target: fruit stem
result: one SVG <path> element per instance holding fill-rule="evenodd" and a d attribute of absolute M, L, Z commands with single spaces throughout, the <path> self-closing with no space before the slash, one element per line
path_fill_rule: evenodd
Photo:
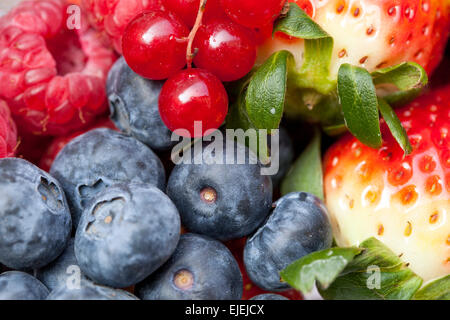
<path fill-rule="evenodd" d="M 288 11 L 289 13 L 290 7 L 290 3 L 289 1 L 285 1 L 287 2 L 285 3 L 281 12 L 280 15 L 283 16 L 287 15 Z"/>
<path fill-rule="evenodd" d="M 192 68 L 192 62 L 195 56 L 196 52 L 192 52 L 192 47 L 195 36 L 198 30 L 202 24 L 203 15 L 206 7 L 207 0 L 201 0 L 200 3 L 198 12 L 195 23 L 188 37 L 188 43 L 186 57 L 188 68 Z"/>

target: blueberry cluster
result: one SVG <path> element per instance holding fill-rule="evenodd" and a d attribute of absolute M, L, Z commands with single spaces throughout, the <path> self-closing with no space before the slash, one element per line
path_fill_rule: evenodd
<path fill-rule="evenodd" d="M 247 272 L 251 280 L 262 289 L 276 291 L 287 289 L 280 281 L 279 271 L 292 262 L 311 252 L 329 247 L 333 238 L 325 207 L 320 200 L 307 193 L 293 193 L 283 197 L 273 205 L 273 188 L 282 176 L 262 176 L 260 163 L 250 161 L 254 155 L 247 147 L 238 143 L 232 143 L 234 154 L 242 152 L 247 156 L 243 164 L 228 164 L 225 158 L 217 162 L 217 151 L 204 144 L 200 154 L 192 154 L 192 163 L 177 163 L 166 180 L 166 170 L 160 158 L 173 144 L 157 110 L 156 102 L 161 90 L 161 82 L 143 79 L 132 71 L 121 58 L 111 70 L 107 86 L 112 119 L 122 132 L 106 129 L 95 129 L 73 139 L 59 153 L 48 174 L 25 160 L 14 158 L 0 159 L 0 264 L 5 272 L 0 275 L 0 299 L 102 300 L 107 299 L 129 300 L 134 299 L 241 299 L 243 294 L 243 272 Z M 248 236 L 244 257 L 245 270 L 240 268 L 238 261 L 223 241 L 233 240 Z M 287 134 L 283 133 L 285 147 L 281 147 L 281 170 L 284 174 L 292 161 L 292 145 Z M 285 298 L 272 294 L 255 297 L 260 300 Z M 230 144 L 223 143 L 223 158 Z M 134 295 L 122 289 L 134 287 Z"/>

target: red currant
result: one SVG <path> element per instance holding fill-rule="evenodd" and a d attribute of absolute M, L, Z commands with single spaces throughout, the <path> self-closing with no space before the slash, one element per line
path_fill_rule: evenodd
<path fill-rule="evenodd" d="M 159 110 L 162 120 L 171 131 L 179 129 L 184 129 L 188 132 L 176 132 L 180 135 L 190 137 L 199 137 L 204 135 L 207 130 L 219 128 L 224 121 L 228 111 L 228 99 L 227 94 L 223 85 L 219 79 L 211 73 L 202 69 L 193 68 L 183 70 L 167 80 L 162 89 L 159 99 Z M 200 121 L 202 126 L 202 132 L 195 132 L 194 127 L 194 121 Z"/>
<path fill-rule="evenodd" d="M 143 77 L 155 80 L 165 79 L 173 75 L 184 67 L 186 62 L 187 38 L 189 34 L 189 30 L 181 20 L 174 15 L 160 11 L 152 11 L 143 13 L 134 18 L 126 28 L 123 38 L 123 54 L 126 61 L 130 68 Z"/>
<path fill-rule="evenodd" d="M 254 29 L 254 41 L 256 44 L 257 45 L 261 45 L 269 39 L 273 38 L 272 37 L 273 29 L 273 25 L 271 24 L 258 28 Z"/>
<path fill-rule="evenodd" d="M 256 58 L 256 46 L 253 40 L 250 38 L 249 33 L 245 28 L 229 20 L 222 19 L 214 21 L 201 27 L 197 33 L 194 42 L 194 48 L 199 49 L 193 61 L 197 67 L 210 71 L 223 81 L 233 81 L 243 77 L 253 68 Z"/>
<path fill-rule="evenodd" d="M 200 0 L 165 0 L 165 7 L 167 8 L 181 18 L 187 26 L 191 28 L 194 26 L 198 11 L 199 11 Z M 204 19 L 206 20 L 214 18 L 220 16 L 225 16 L 220 4 L 219 0 L 208 0 L 206 4 L 205 10 L 205 14 Z"/>
<path fill-rule="evenodd" d="M 250 28 L 258 28 L 271 23 L 276 19 L 282 10 L 286 0 L 221 0 L 221 3 L 224 10 L 235 22 Z"/>

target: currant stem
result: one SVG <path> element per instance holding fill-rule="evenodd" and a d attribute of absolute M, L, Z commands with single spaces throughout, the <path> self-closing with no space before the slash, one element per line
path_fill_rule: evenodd
<path fill-rule="evenodd" d="M 287 14 L 289 12 L 290 8 L 290 2 L 286 1 L 285 5 L 284 5 L 282 10 L 280 14 L 280 15 L 284 15 L 283 16 Z"/>
<path fill-rule="evenodd" d="M 192 68 L 192 62 L 195 56 L 196 52 L 192 52 L 192 47 L 195 36 L 198 30 L 202 24 L 203 15 L 206 7 L 207 0 L 201 0 L 200 3 L 198 12 L 195 23 L 188 37 L 188 43 L 186 57 L 188 68 Z"/>

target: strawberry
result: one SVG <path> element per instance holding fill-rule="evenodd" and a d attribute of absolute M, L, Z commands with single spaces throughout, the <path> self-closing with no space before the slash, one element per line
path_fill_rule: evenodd
<path fill-rule="evenodd" d="M 398 116 L 407 132 L 414 150 L 406 157 L 383 121 L 382 126 L 383 146 L 378 150 L 367 147 L 351 136 L 347 135 L 330 148 L 324 160 L 326 201 L 332 223 L 335 238 L 339 246 L 357 245 L 366 239 L 373 236 L 382 241 L 396 253 L 420 276 L 427 280 L 450 274 L 450 85 L 423 96 L 404 108 L 398 110 Z"/>
<path fill-rule="evenodd" d="M 296 0 L 291 2 L 296 3 L 306 12 L 334 39 L 334 46 L 330 72 L 331 76 L 335 78 L 341 64 L 346 63 L 363 67 L 370 71 L 394 65 L 406 61 L 414 61 L 421 65 L 430 73 L 436 68 L 442 56 L 449 30 L 450 2 L 446 0 L 363 0 L 359 1 L 339 0 Z M 284 49 L 290 50 L 294 54 L 297 65 L 301 66 L 303 62 L 304 41 L 278 35 L 273 40 L 269 38 L 260 48 L 258 61 L 262 63 L 274 52 Z"/>

